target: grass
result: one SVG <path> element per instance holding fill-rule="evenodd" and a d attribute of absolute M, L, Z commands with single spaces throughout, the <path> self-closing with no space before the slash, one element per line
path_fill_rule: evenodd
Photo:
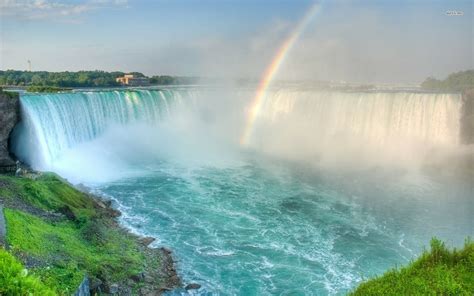
<path fill-rule="evenodd" d="M 100 206 L 89 196 L 75 189 L 54 174 L 44 174 L 35 180 L 4 175 L 0 175 L 0 196 L 6 207 L 4 211 L 7 224 L 7 240 L 11 247 L 11 253 L 24 262 L 30 262 L 30 276 L 24 275 L 23 269 L 13 257 L 0 250 L 0 295 L 52 295 L 56 293 L 67 296 L 73 293 L 85 275 L 111 283 L 125 281 L 143 270 L 145 262 L 144 254 L 140 251 L 135 238 L 116 226 L 110 211 Z M 449 250 L 440 240 L 432 239 L 430 251 L 426 251 L 416 260 L 405 267 L 391 270 L 379 277 L 361 284 L 351 295 L 473 295 L 474 287 L 474 242 L 467 240 L 462 250 Z M 9 292 L 22 287 L 22 279 L 29 283 L 28 289 L 46 289 L 30 292 Z M 69 219 L 52 220 L 48 215 L 52 212 L 63 212 Z M 152 269 L 159 270 L 161 261 L 153 261 Z M 40 209 L 39 214 L 28 208 Z M 136 288 L 141 284 L 137 283 Z"/>
<path fill-rule="evenodd" d="M 0 196 L 6 199 L 18 199 L 37 208 L 49 211 L 60 211 L 66 207 L 72 212 L 71 219 L 63 219 L 58 222 L 53 222 L 20 209 L 5 208 L 4 212 L 7 224 L 7 240 L 11 247 L 13 254 L 20 258 L 29 259 L 34 262 L 39 262 L 38 266 L 31 268 L 32 273 L 40 278 L 42 282 L 60 294 L 67 295 L 75 291 L 85 274 L 109 282 L 118 282 L 123 281 L 143 271 L 144 258 L 135 239 L 129 234 L 114 225 L 113 218 L 109 215 L 89 197 L 70 186 L 54 174 L 46 174 L 35 180 L 4 176 L 0 176 L 0 183 L 5 184 L 0 191 Z"/>
<path fill-rule="evenodd" d="M 27 92 L 44 93 L 54 93 L 66 91 L 71 91 L 71 89 L 70 88 L 66 88 L 51 86 L 32 85 L 26 88 Z"/>
<path fill-rule="evenodd" d="M 3 249 L 0 248 L 0 295 L 37 295 L 52 296 L 57 294 L 45 285 L 36 277 L 28 273 L 28 272 L 19 261 Z"/>
<path fill-rule="evenodd" d="M 390 270 L 380 277 L 373 279 L 361 284 L 355 291 L 350 294 L 355 296 L 362 295 L 467 295 L 472 296 L 474 293 L 474 242 L 467 238 L 463 249 L 458 250 L 454 249 L 450 250 L 440 241 L 432 238 L 430 251 L 424 251 L 422 255 L 416 260 L 403 268 Z"/>

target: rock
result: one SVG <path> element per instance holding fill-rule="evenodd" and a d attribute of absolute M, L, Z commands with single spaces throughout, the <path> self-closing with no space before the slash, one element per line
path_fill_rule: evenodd
<path fill-rule="evenodd" d="M 95 278 L 91 278 L 90 281 L 89 286 L 91 294 L 92 295 L 100 295 L 102 291 L 101 287 L 103 283 L 100 279 Z"/>
<path fill-rule="evenodd" d="M 20 120 L 20 105 L 19 98 L 18 94 L 10 93 L 6 93 L 0 90 L 0 172 L 7 172 L 14 173 L 17 169 L 15 162 L 10 154 L 9 149 L 9 142 L 10 136 L 13 130 L 16 125 Z"/>
<path fill-rule="evenodd" d="M 465 90 L 462 95 L 462 99 L 461 118 L 460 123 L 461 127 L 460 134 L 461 142 L 464 144 L 474 144 L 474 88 L 469 90 Z"/>
<path fill-rule="evenodd" d="M 159 248 L 167 255 L 169 255 L 173 252 L 172 251 L 164 247 Z"/>
<path fill-rule="evenodd" d="M 142 272 L 136 275 L 133 275 L 129 278 L 133 281 L 136 282 L 140 282 L 144 281 L 145 277 L 145 274 Z"/>
<path fill-rule="evenodd" d="M 160 292 L 166 292 L 174 290 L 173 289 L 169 287 L 161 287 L 160 290 Z"/>
<path fill-rule="evenodd" d="M 59 212 L 65 216 L 66 216 L 67 219 L 75 222 L 77 221 L 77 217 L 68 205 L 62 206 L 64 207 L 59 208 Z"/>
<path fill-rule="evenodd" d="M 113 294 L 117 294 L 119 291 L 119 285 L 114 283 L 115 284 L 112 284 L 109 286 L 108 293 Z"/>
<path fill-rule="evenodd" d="M 201 285 L 196 283 L 191 283 L 185 286 L 185 290 L 192 290 L 196 289 L 196 290 L 201 288 Z"/>
<path fill-rule="evenodd" d="M 140 243 L 145 246 L 149 246 L 151 243 L 155 241 L 155 238 L 151 237 L 142 237 L 144 238 L 140 238 Z"/>
<path fill-rule="evenodd" d="M 97 206 L 100 208 L 106 209 L 108 207 L 100 200 L 96 199 L 95 201 Z"/>

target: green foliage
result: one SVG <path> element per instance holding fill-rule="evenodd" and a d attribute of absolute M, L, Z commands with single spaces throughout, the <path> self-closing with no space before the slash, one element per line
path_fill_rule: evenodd
<path fill-rule="evenodd" d="M 14 178 L 6 176 L 0 176 L 0 181 L 6 181 L 10 186 L 1 189 L 2 196 L 19 198 L 36 207 L 46 210 L 58 211 L 66 206 L 69 207 L 78 219 L 83 220 L 97 214 L 93 200 L 86 195 L 66 183 L 56 175 L 51 173 L 47 173 L 40 176 L 36 181 L 26 178 Z"/>
<path fill-rule="evenodd" d="M 41 295 L 50 296 L 57 294 L 47 287 L 36 277 L 28 273 L 28 270 L 24 269 L 21 263 L 16 260 L 13 256 L 4 250 L 0 248 L 0 295 Z"/>
<path fill-rule="evenodd" d="M 465 243 L 464 248 L 460 250 L 452 250 L 447 249 L 444 243 L 434 238 L 431 242 L 431 250 L 425 252 L 415 261 L 410 264 L 406 267 L 389 271 L 382 276 L 368 281 L 360 285 L 351 295 L 472 295 L 474 288 L 474 242 L 468 239 Z"/>
<path fill-rule="evenodd" d="M 69 72 L 52 72 L 40 71 L 34 72 L 26 71 L 8 70 L 6 71 L 0 71 L 0 85 L 17 86 L 30 86 L 27 90 L 31 92 L 58 92 L 70 87 L 116 87 L 122 85 L 116 82 L 116 78 L 122 76 L 126 73 L 120 72 L 89 71 Z M 195 77 L 180 77 L 163 75 L 161 76 L 154 76 L 150 79 L 150 83 L 160 85 L 185 84 L 194 84 L 199 80 Z M 139 72 L 132 72 L 126 74 L 131 74 L 137 77 L 147 77 Z"/>
<path fill-rule="evenodd" d="M 474 88 L 474 70 L 468 70 L 466 71 L 462 71 L 450 74 L 445 80 L 439 80 L 432 77 L 427 78 L 421 85 L 421 87 L 427 89 L 431 90 L 444 91 L 462 91 Z"/>
<path fill-rule="evenodd" d="M 11 99 L 17 99 L 19 98 L 19 94 L 17 92 L 9 91 L 4 91 L 3 88 L 0 87 L 0 94 L 5 95 Z"/>
<path fill-rule="evenodd" d="M 18 210 L 8 208 L 4 209 L 7 225 L 7 239 L 15 255 L 22 257 L 26 254 L 41 263 L 31 271 L 40 278 L 45 284 L 66 295 L 73 293 L 83 278 L 84 274 L 112 282 L 123 281 L 143 270 L 144 258 L 135 239 L 129 234 L 114 225 L 113 218 L 108 214 L 106 209 L 99 206 L 87 195 L 75 189 L 53 174 L 45 174 L 35 180 L 5 176 L 0 176 L 0 182 L 5 185 L 2 192 L 3 198 L 18 198 L 35 207 L 44 210 L 57 212 L 66 207 L 70 210 L 77 219 L 66 219 L 56 222 Z"/>
<path fill-rule="evenodd" d="M 55 93 L 65 91 L 70 91 L 71 89 L 64 88 L 52 86 L 33 85 L 30 86 L 25 89 L 29 92 L 49 93 Z"/>
<path fill-rule="evenodd" d="M 164 75 L 160 75 L 162 76 L 153 76 L 149 79 L 151 84 L 160 85 L 170 85 L 189 84 L 194 84 L 198 82 L 198 78 L 196 77 L 180 77 Z"/>
<path fill-rule="evenodd" d="M 39 86 L 58 87 L 62 88 L 67 87 L 108 87 L 119 86 L 115 79 L 125 74 L 122 72 L 86 71 L 72 72 L 52 72 L 40 71 L 34 72 L 26 71 L 8 70 L 6 71 L 0 71 L 0 85 L 21 86 L 25 86 L 32 85 Z"/>

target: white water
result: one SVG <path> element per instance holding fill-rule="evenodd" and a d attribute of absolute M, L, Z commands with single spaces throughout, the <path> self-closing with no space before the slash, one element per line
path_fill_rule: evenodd
<path fill-rule="evenodd" d="M 395 93 L 343 93 L 284 89 L 271 92 L 256 123 L 248 150 L 237 145 L 245 120 L 245 108 L 254 95 L 249 90 L 227 92 L 199 89 L 174 90 L 101 91 L 64 94 L 24 95 L 21 100 L 24 123 L 14 132 L 14 153 L 35 168 L 54 171 L 75 183 L 83 182 L 100 194 L 111 197 L 123 213 L 121 221 L 139 233 L 156 237 L 158 242 L 173 249 L 178 261 L 178 271 L 185 281 L 203 283 L 202 295 L 262 295 L 286 294 L 309 295 L 341 294 L 351 289 L 361 280 L 379 274 L 394 266 L 409 262 L 434 235 L 457 247 L 472 231 L 472 185 L 456 178 L 438 181 L 417 172 L 394 169 L 386 164 L 412 165 L 414 161 L 433 156 L 432 151 L 459 148 L 460 95 L 447 94 Z M 361 171 L 328 170 L 321 165 L 351 163 Z M 265 153 L 314 165 L 309 167 L 265 157 Z M 380 168 L 368 171 L 369 160 Z"/>
<path fill-rule="evenodd" d="M 258 151 L 285 158 L 308 161 L 319 165 L 357 162 L 411 164 L 416 163 L 435 150 L 456 148 L 459 144 L 461 97 L 456 94 L 444 94 L 393 92 L 367 93 L 334 92 L 290 89 L 270 91 L 253 129 L 249 147 Z M 99 147 L 107 146 L 106 140 L 119 147 L 121 141 L 128 140 L 132 145 L 134 140 L 155 139 L 148 144 L 161 147 L 170 141 L 169 133 L 163 140 L 163 130 L 186 121 L 181 130 L 187 131 L 186 138 L 211 136 L 207 130 L 214 129 L 214 137 L 225 138 L 228 143 L 235 146 L 245 122 L 245 108 L 253 94 L 247 91 L 234 91 L 226 101 L 223 93 L 213 94 L 208 90 L 150 90 L 89 92 L 61 94 L 26 95 L 21 98 L 24 121 L 14 139 L 14 152 L 23 160 L 40 170 L 52 170 L 77 148 L 89 145 L 87 149 L 95 149 L 94 141 L 98 141 Z M 201 126 L 200 132 L 194 131 L 196 126 Z M 206 142 L 201 139 L 194 139 L 198 142 Z M 215 139 L 207 139 L 210 144 Z M 176 135 L 178 131 L 170 129 Z"/>
<path fill-rule="evenodd" d="M 326 92 L 291 90 L 286 89 L 271 93 L 263 106 L 251 142 L 251 146 L 269 153 L 292 158 L 296 155 L 300 158 L 321 163 L 350 162 L 355 159 L 376 163 L 388 161 L 392 163 L 402 162 L 406 164 L 416 162 L 422 159 L 424 155 L 433 149 L 452 149 L 460 144 L 460 128 L 461 96 L 454 94 L 444 94 L 393 92 L 372 93 Z"/>

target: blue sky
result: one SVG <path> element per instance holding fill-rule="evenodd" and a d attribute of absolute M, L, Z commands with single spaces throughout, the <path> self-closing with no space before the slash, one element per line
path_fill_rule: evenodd
<path fill-rule="evenodd" d="M 32 61 L 33 70 L 47 70 L 52 71 L 89 69 L 139 71 L 150 74 L 197 75 L 227 77 L 259 77 L 272 58 L 277 49 L 313 2 L 304 0 L 174 0 L 70 0 L 0 0 L 1 30 L 0 69 L 26 69 L 28 58 Z M 284 79 L 341 80 L 359 82 L 389 82 L 416 83 L 431 75 L 442 77 L 454 71 L 473 68 L 473 32 L 472 1 L 322 1 L 320 11 L 310 24 L 285 61 L 278 77 Z M 463 16 L 447 16 L 446 10 L 461 11 Z"/>

